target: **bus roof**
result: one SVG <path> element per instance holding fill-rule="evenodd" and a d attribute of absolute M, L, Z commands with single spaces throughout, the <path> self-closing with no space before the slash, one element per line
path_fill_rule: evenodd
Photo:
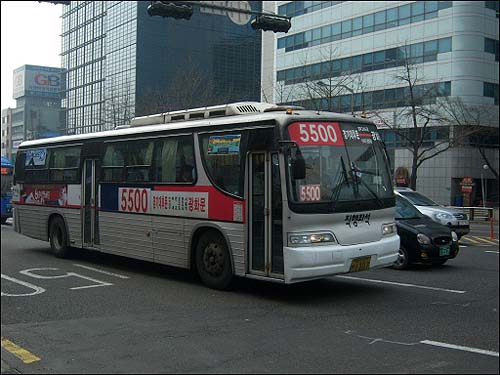
<path fill-rule="evenodd" d="M 19 149 L 41 145 L 47 145 L 82 141 L 99 138 L 108 138 L 131 135 L 144 135 L 151 133 L 162 131 L 180 131 L 184 130 L 189 131 L 196 128 L 217 127 L 231 124 L 233 125 L 251 123 L 260 123 L 268 121 L 274 121 L 279 124 L 289 123 L 291 116 L 298 121 L 306 119 L 311 120 L 316 119 L 320 121 L 347 121 L 368 124 L 374 124 L 370 120 L 359 118 L 344 114 L 323 111 L 322 112 L 302 109 L 295 107 L 287 112 L 287 107 L 280 107 L 266 103 L 259 103 L 264 105 L 257 108 L 257 112 L 236 114 L 210 118 L 199 118 L 186 120 L 166 122 L 162 122 L 151 124 L 152 118 L 158 120 L 169 113 L 141 117 L 134 119 L 136 125 L 119 127 L 112 130 L 76 135 L 71 135 L 42 139 L 27 141 L 23 142 L 19 147 Z M 190 109 L 185 111 L 177 111 L 174 113 L 189 113 Z M 141 120 L 147 118 L 145 126 L 141 124 Z M 246 104 L 246 102 L 234 104 L 242 105 Z M 209 109 L 214 107 L 204 107 Z M 253 102 L 248 103 L 257 104 Z"/>

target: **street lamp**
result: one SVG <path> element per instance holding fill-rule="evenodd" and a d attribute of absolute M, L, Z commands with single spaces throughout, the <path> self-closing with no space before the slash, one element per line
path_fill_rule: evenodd
<path fill-rule="evenodd" d="M 354 116 L 354 90 L 348 86 L 343 84 L 333 84 L 336 86 L 341 87 L 350 92 L 351 93 L 350 102 L 351 111 L 351 115 Z M 329 86 L 322 81 L 318 81 L 317 84 L 322 87 L 326 87 Z"/>
<path fill-rule="evenodd" d="M 482 192 L 483 208 L 487 207 L 486 206 L 485 198 L 487 195 L 487 183 L 486 185 L 484 179 L 483 174 L 483 170 L 488 170 L 489 168 L 487 164 L 484 164 L 481 171 L 481 180 Z"/>

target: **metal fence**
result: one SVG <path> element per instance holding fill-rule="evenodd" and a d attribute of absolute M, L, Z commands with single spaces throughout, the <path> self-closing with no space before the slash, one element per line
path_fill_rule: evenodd
<path fill-rule="evenodd" d="M 451 206 L 447 206 L 453 208 L 463 213 L 467 214 L 469 220 L 472 221 L 489 221 L 494 215 L 494 208 L 476 207 L 465 207 Z"/>

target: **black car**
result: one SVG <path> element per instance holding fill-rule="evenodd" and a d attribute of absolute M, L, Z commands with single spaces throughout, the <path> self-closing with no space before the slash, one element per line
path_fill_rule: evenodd
<path fill-rule="evenodd" d="M 449 228 L 432 220 L 418 211 L 419 210 L 407 200 L 396 195 L 396 212 L 395 216 L 397 225 L 397 230 L 400 237 L 400 246 L 398 258 L 393 265 L 393 268 L 399 269 L 403 269 L 412 263 L 423 263 L 441 265 L 445 263 L 448 259 L 452 259 L 456 257 L 459 251 L 458 238 L 457 234 Z"/>

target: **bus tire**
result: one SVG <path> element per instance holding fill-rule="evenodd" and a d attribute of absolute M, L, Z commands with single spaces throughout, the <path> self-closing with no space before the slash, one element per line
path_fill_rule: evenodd
<path fill-rule="evenodd" d="M 211 288 L 221 290 L 228 290 L 233 277 L 233 273 L 232 269 L 230 256 L 226 242 L 220 233 L 211 230 L 204 233 L 199 240 L 197 244 L 195 258 L 197 271 L 203 283 Z"/>
<path fill-rule="evenodd" d="M 56 257 L 61 258 L 65 258 L 69 256 L 70 249 L 66 227 L 64 221 L 60 216 L 57 216 L 51 220 L 49 230 L 49 238 L 50 244 L 52 251 Z"/>

